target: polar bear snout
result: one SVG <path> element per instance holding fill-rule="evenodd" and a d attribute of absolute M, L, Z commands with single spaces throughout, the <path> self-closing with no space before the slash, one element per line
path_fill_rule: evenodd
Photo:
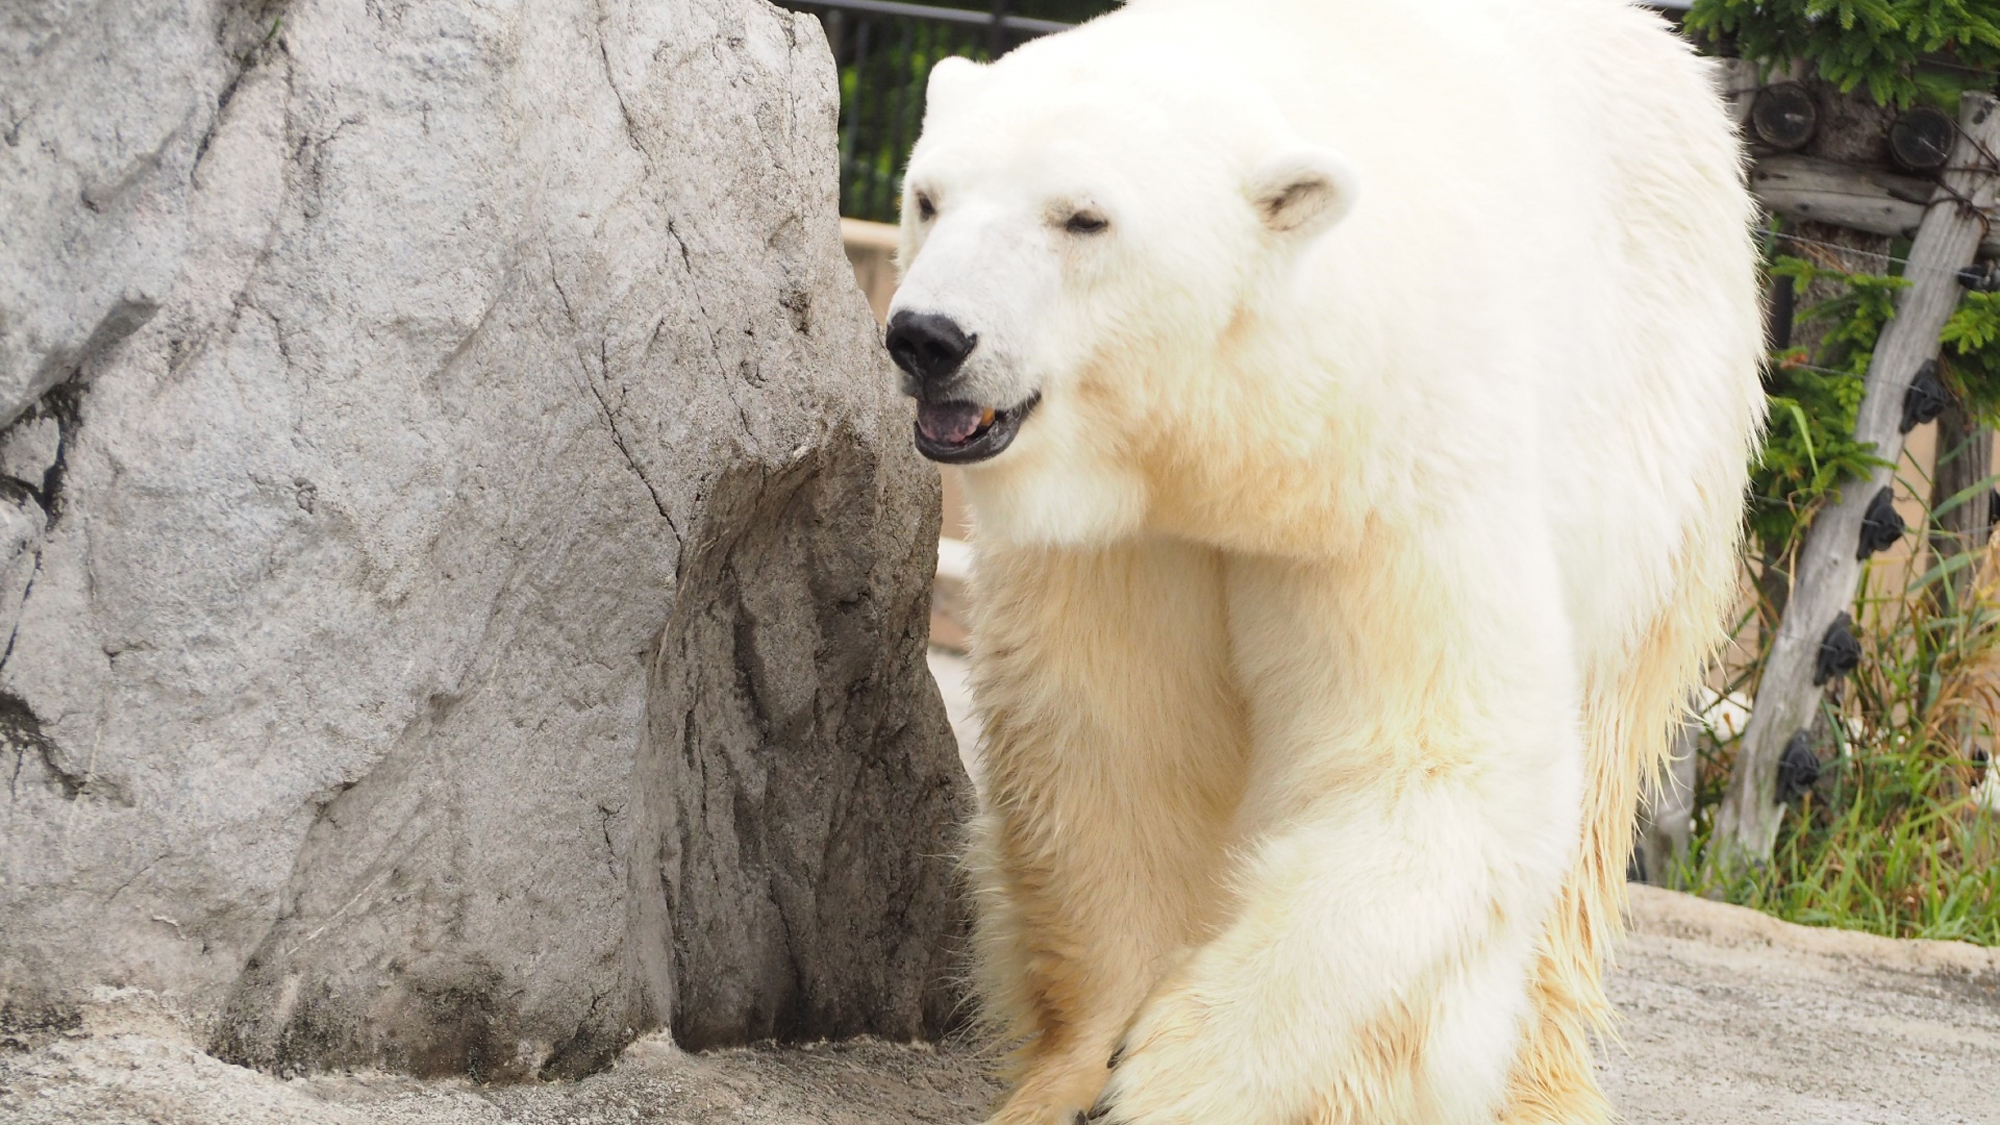
<path fill-rule="evenodd" d="M 903 310 L 891 315 L 885 342 L 902 375 L 902 391 L 918 401 L 914 443 L 919 452 L 931 460 L 955 464 L 973 463 L 994 457 L 1012 443 L 1021 423 L 1040 401 L 1038 394 L 1012 407 L 998 407 L 978 400 L 977 392 L 960 372 L 979 340 L 946 314 Z"/>
<path fill-rule="evenodd" d="M 886 343 L 892 358 L 904 374 L 903 392 L 919 399 L 932 401 L 950 397 L 947 384 L 962 366 L 977 344 L 978 336 L 964 331 L 957 322 L 945 314 L 905 311 L 894 313 L 887 326 Z"/>

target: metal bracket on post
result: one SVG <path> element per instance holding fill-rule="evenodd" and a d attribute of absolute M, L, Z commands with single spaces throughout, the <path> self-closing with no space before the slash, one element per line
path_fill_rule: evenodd
<path fill-rule="evenodd" d="M 1792 735 L 1779 761 L 1777 787 L 1778 801 L 1787 803 L 1809 791 L 1818 780 L 1821 764 L 1813 750 L 1809 731 L 1802 729 Z"/>
<path fill-rule="evenodd" d="M 1832 679 L 1844 677 L 1859 667 L 1861 647 L 1853 632 L 1853 621 L 1850 614 L 1843 612 L 1827 628 L 1821 640 L 1816 657 L 1812 682 L 1815 687 L 1823 686 Z"/>
<path fill-rule="evenodd" d="M 1949 393 L 1938 376 L 1936 359 L 1925 361 L 1911 381 L 1903 397 L 1901 417 L 1898 430 L 1899 434 L 1907 434 L 1917 425 L 1934 421 L 1949 403 Z"/>
<path fill-rule="evenodd" d="M 1864 514 L 1856 558 L 1861 561 L 1893 545 L 1901 539 L 1907 530 L 1905 522 L 1895 508 L 1893 498 L 1893 487 L 1884 487 L 1877 492 Z"/>
<path fill-rule="evenodd" d="M 1979 263 L 1960 271 L 1958 278 L 1961 285 L 1969 290 L 1985 293 L 2000 291 L 2000 263 L 1988 261 Z"/>

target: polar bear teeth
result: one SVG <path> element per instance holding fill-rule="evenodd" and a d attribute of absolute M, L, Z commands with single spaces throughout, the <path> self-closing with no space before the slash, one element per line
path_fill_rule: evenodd
<path fill-rule="evenodd" d="M 1023 421 L 1041 400 L 1038 393 L 1019 405 L 1002 408 L 962 401 L 918 403 L 914 437 L 918 451 L 932 460 L 953 464 L 967 464 L 987 460 L 999 454 L 1011 445 Z"/>
<path fill-rule="evenodd" d="M 919 426 L 925 437 L 932 441 L 950 445 L 959 445 L 970 441 L 991 426 L 997 418 L 997 412 L 994 408 L 959 402 L 920 405 L 918 418 Z"/>

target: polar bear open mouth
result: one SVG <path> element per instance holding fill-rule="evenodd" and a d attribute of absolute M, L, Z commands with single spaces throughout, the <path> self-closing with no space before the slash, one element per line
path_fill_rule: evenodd
<path fill-rule="evenodd" d="M 1016 407 L 1000 409 L 965 402 L 919 403 L 915 428 L 915 445 L 920 453 L 933 461 L 954 464 L 982 461 L 997 455 L 1011 444 L 1022 422 L 1041 400 L 1039 393 Z"/>

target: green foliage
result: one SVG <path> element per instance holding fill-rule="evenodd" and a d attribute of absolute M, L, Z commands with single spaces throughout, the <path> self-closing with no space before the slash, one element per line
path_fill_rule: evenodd
<path fill-rule="evenodd" d="M 1967 292 L 1941 333 L 1943 369 L 1946 382 L 1981 423 L 1990 426 L 2000 424 L 2000 293 Z"/>
<path fill-rule="evenodd" d="M 1730 42 L 1738 55 L 1774 67 L 1802 61 L 1844 93 L 1863 86 L 1879 104 L 1907 106 L 1920 99 L 1951 105 L 1960 90 L 1990 87 L 1993 76 L 1968 72 L 2000 70 L 2000 12 L 1990 0 L 1695 0 L 1685 22 L 1690 29 Z"/>
<path fill-rule="evenodd" d="M 1770 269 L 1773 276 L 1791 278 L 1797 291 L 1828 280 L 1842 289 L 1835 297 L 1800 310 L 1796 322 L 1826 325 L 1817 354 L 1808 356 L 1797 348 L 1773 355 L 1766 381 L 1770 420 L 1763 453 L 1753 469 L 1747 526 L 1767 558 L 1782 558 L 1795 545 L 1814 511 L 1848 479 L 1860 478 L 1880 464 L 1870 443 L 1856 442 L 1852 435 L 1867 368 L 1877 339 L 1893 313 L 1896 293 L 1908 283 L 1901 277 L 1877 274 L 1849 274 L 1794 257 L 1778 257 Z M 1942 332 L 1941 370 L 1948 386 L 1983 424 L 2000 425 L 2000 294 L 1968 292 Z"/>
<path fill-rule="evenodd" d="M 1773 275 L 1791 278 L 1798 290 L 1824 278 L 1838 282 L 1845 291 L 1798 313 L 1800 323 L 1821 322 L 1828 324 L 1818 354 L 1809 357 L 1796 349 L 1775 355 L 1766 380 L 1770 420 L 1761 459 L 1753 466 L 1747 527 L 1769 557 L 1780 557 L 1795 542 L 1812 514 L 1846 479 L 1864 477 L 1880 463 L 1871 444 L 1854 440 L 1853 432 L 1867 367 L 1875 342 L 1894 310 L 1895 292 L 1907 283 L 1900 278 L 1883 275 L 1840 273 L 1798 258 L 1780 257 L 1772 267 Z"/>
<path fill-rule="evenodd" d="M 1788 818 L 1768 868 L 1727 876 L 1710 871 L 1694 881 L 1690 889 L 1803 924 L 1852 929 L 1893 937 L 1956 940 L 2000 947 L 2000 837 L 1993 816 L 1968 807 L 1961 794 L 1960 769 L 1931 754 L 1907 753 L 1848 758 L 1839 763 L 1850 796 L 1840 807 L 1808 797 L 1799 815 Z"/>
<path fill-rule="evenodd" d="M 839 138 L 841 161 L 841 215 L 892 223 L 898 220 L 902 173 L 922 123 L 929 70 L 944 57 L 961 56 L 987 61 L 985 30 L 922 20 L 881 21 L 863 31 L 857 23 L 847 25 L 839 72 L 841 99 Z"/>

